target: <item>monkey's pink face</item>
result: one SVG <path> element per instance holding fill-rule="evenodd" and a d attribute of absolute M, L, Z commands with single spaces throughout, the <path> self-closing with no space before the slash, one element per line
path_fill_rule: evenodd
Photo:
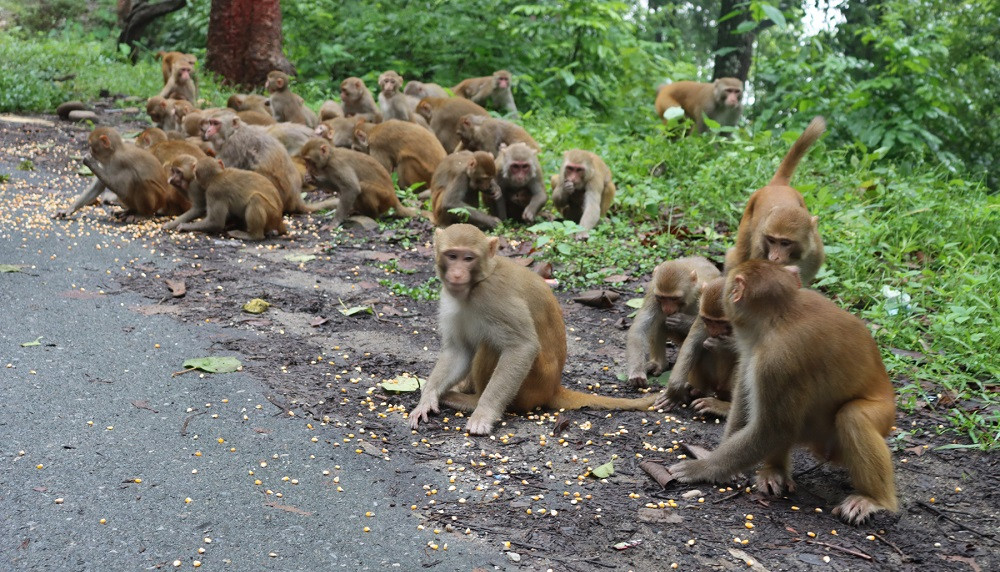
<path fill-rule="evenodd" d="M 182 171 L 176 167 L 172 167 L 170 173 L 168 180 L 168 183 L 184 191 L 188 190 L 188 181 L 184 177 Z"/>
<path fill-rule="evenodd" d="M 510 83 L 510 82 L 509 78 L 500 76 L 497 81 L 497 87 L 501 89 L 505 89 L 509 87 Z"/>
<path fill-rule="evenodd" d="M 671 316 L 679 312 L 681 308 L 681 297 L 677 296 L 667 296 L 657 295 L 655 297 L 661 309 L 662 313 L 666 316 Z"/>
<path fill-rule="evenodd" d="M 208 141 L 212 139 L 221 129 L 222 121 L 213 118 L 202 121 L 201 127 L 203 140 Z"/>
<path fill-rule="evenodd" d="M 725 91 L 726 97 L 725 101 L 725 105 L 731 107 L 738 107 L 741 102 L 741 90 L 733 88 L 727 88 Z"/>
<path fill-rule="evenodd" d="M 702 316 L 703 322 L 710 337 L 722 337 L 730 335 L 732 331 L 731 323 L 727 320 L 719 319 L 712 319 Z"/>
<path fill-rule="evenodd" d="M 566 182 L 572 182 L 575 187 L 579 188 L 583 183 L 585 172 L 585 166 L 571 163 L 565 163 L 563 171 L 563 177 Z"/>
<path fill-rule="evenodd" d="M 532 179 L 532 172 L 531 163 L 524 161 L 518 161 L 516 162 L 511 162 L 508 167 L 508 178 L 518 185 L 525 185 Z"/>

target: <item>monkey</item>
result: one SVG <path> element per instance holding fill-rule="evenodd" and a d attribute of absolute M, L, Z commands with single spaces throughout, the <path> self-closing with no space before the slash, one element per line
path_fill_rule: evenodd
<path fill-rule="evenodd" d="M 162 75 L 164 84 L 168 82 L 172 74 L 175 63 L 184 62 L 193 67 L 197 64 L 197 58 L 193 55 L 175 51 L 168 52 L 164 51 L 159 51 L 155 54 L 155 58 L 161 60 Z"/>
<path fill-rule="evenodd" d="M 504 144 L 509 145 L 520 142 L 537 151 L 541 149 L 537 142 L 521 127 L 509 121 L 472 114 L 468 114 L 461 117 L 456 128 L 456 132 L 460 140 L 460 144 L 455 150 L 485 151 L 496 157 L 499 153 L 500 146 Z"/>
<path fill-rule="evenodd" d="M 194 111 L 195 107 L 191 103 L 186 100 L 178 99 L 169 99 L 158 96 L 153 96 L 147 100 L 146 109 L 149 116 L 156 126 L 167 131 L 182 131 L 181 122 L 184 116 Z"/>
<path fill-rule="evenodd" d="M 315 136 L 321 137 L 331 142 L 334 146 L 344 148 L 352 148 L 355 140 L 354 133 L 358 120 L 351 118 L 345 118 L 342 117 L 324 120 L 318 125 L 314 131 Z"/>
<path fill-rule="evenodd" d="M 350 77 L 341 82 L 341 104 L 345 117 L 362 116 L 367 122 L 378 123 L 382 121 L 382 116 L 379 112 L 374 99 L 368 88 L 360 78 Z"/>
<path fill-rule="evenodd" d="M 427 130 L 409 122 L 389 119 L 377 124 L 372 124 L 359 121 L 354 130 L 354 149 L 367 153 L 378 162 L 389 172 L 396 172 L 398 186 L 403 189 L 413 189 L 418 192 L 424 189 L 429 189 L 435 170 L 446 155 L 444 149 L 438 140 Z M 418 184 L 423 184 L 418 187 L 413 186 Z"/>
<path fill-rule="evenodd" d="M 279 122 L 291 122 L 305 125 L 314 129 L 319 122 L 315 112 L 306 105 L 301 97 L 289 90 L 289 76 L 283 72 L 275 70 L 268 73 L 267 80 L 265 86 L 270 94 L 270 108 L 275 120 Z"/>
<path fill-rule="evenodd" d="M 427 97 L 444 98 L 450 97 L 448 93 L 441 85 L 433 83 L 426 83 L 412 80 L 407 82 L 403 91 L 407 95 L 416 98 L 418 101 Z"/>
<path fill-rule="evenodd" d="M 136 146 L 148 150 L 163 166 L 176 157 L 185 154 L 199 159 L 206 156 L 202 149 L 197 145 L 184 139 L 169 139 L 164 131 L 154 126 L 143 131 L 136 139 Z"/>
<path fill-rule="evenodd" d="M 565 327 L 560 306 L 550 288 L 540 276 L 505 257 L 497 256 L 498 237 L 486 237 L 477 227 L 467 224 L 457 224 L 435 231 L 434 243 L 436 272 L 442 283 L 439 324 L 442 337 L 440 354 L 427 382 L 422 389 L 419 402 L 409 414 L 410 428 L 417 429 L 420 421 L 427 422 L 430 413 L 439 413 L 440 404 L 470 413 L 466 427 L 469 434 L 488 435 L 505 411 L 527 412 L 539 407 L 555 409 L 577 409 L 582 408 L 644 410 L 653 402 L 652 398 L 622 399 L 573 391 L 561 386 L 561 379 L 567 353 Z M 474 394 L 461 393 L 450 389 L 468 376 L 472 383 Z"/>
<path fill-rule="evenodd" d="M 695 256 L 666 261 L 656 266 L 642 304 L 627 335 L 626 354 L 629 382 L 635 388 L 647 387 L 647 374 L 658 375 L 666 369 L 667 361 L 665 347 L 668 340 L 680 347 L 698 314 L 698 301 L 702 284 L 719 276 L 720 272 L 711 262 L 702 257 Z"/>
<path fill-rule="evenodd" d="M 273 116 L 268 113 L 263 113 L 253 110 L 235 112 L 237 113 L 235 114 L 242 119 L 246 124 L 268 127 L 272 127 L 279 124 Z M 308 129 L 306 126 L 296 123 L 287 123 L 287 125 L 296 125 L 304 127 Z"/>
<path fill-rule="evenodd" d="M 582 239 L 587 237 L 587 232 L 595 227 L 599 221 L 607 212 L 614 198 L 616 190 L 610 170 L 602 159 L 594 153 L 579 149 L 572 149 L 564 153 L 564 161 L 559 173 L 551 178 L 552 196 L 553 204 L 564 218 L 578 222 L 585 230 L 576 236 Z"/>
<path fill-rule="evenodd" d="M 175 100 L 168 100 L 159 96 L 154 96 L 147 99 L 146 108 L 147 113 L 155 126 L 162 128 L 164 124 L 164 120 L 168 114 L 173 111 L 171 102 Z"/>
<path fill-rule="evenodd" d="M 505 110 L 509 114 L 518 115 L 518 111 L 511 93 L 511 73 L 505 70 L 500 70 L 495 72 L 490 76 L 466 79 L 451 89 L 456 96 L 469 99 L 476 103 L 481 104 L 490 98 L 495 107 Z"/>
<path fill-rule="evenodd" d="M 665 124 L 667 120 L 664 114 L 669 108 L 680 107 L 684 110 L 684 115 L 695 124 L 688 133 L 704 133 L 709 130 L 704 120 L 705 115 L 719 124 L 732 127 L 738 123 L 742 113 L 742 100 L 743 82 L 737 78 L 726 77 L 717 79 L 711 83 L 703 83 L 691 81 L 680 81 L 659 87 L 655 103 L 657 114 Z"/>
<path fill-rule="evenodd" d="M 57 213 L 56 218 L 65 218 L 96 199 L 106 189 L 111 190 L 120 200 L 125 210 L 119 217 L 127 222 L 133 222 L 140 217 L 150 217 L 156 214 L 179 214 L 189 208 L 190 204 L 185 197 L 167 185 L 167 178 L 161 163 L 149 151 L 130 144 L 125 144 L 120 134 L 111 127 L 98 127 L 92 131 L 88 138 L 91 154 L 82 160 L 98 178 L 93 185 L 73 202 L 71 206 Z"/>
<path fill-rule="evenodd" d="M 726 277 L 719 276 L 701 286 L 698 314 L 681 346 L 666 389 L 658 397 L 653 408 L 668 408 L 691 401 L 692 408 L 698 413 L 709 414 L 724 418 L 729 414 L 732 379 L 738 356 L 735 344 L 732 340 L 732 327 L 725 314 L 722 294 Z"/>
<path fill-rule="evenodd" d="M 444 226 L 462 222 L 464 217 L 448 211 L 455 209 L 465 209 L 469 223 L 481 228 L 491 230 L 501 222 L 499 218 L 479 210 L 479 193 L 489 196 L 494 202 L 499 202 L 502 197 L 501 191 L 495 180 L 496 172 L 495 159 L 486 152 L 459 151 L 448 155 L 438 166 L 433 176 L 431 186 L 431 204 L 435 225 Z"/>
<path fill-rule="evenodd" d="M 773 494 L 795 490 L 790 471 L 790 451 L 797 444 L 807 445 L 818 457 L 846 466 L 855 490 L 832 511 L 849 524 L 861 524 L 878 510 L 898 510 L 891 457 L 885 440 L 895 420 L 895 394 L 876 344 L 864 322 L 815 291 L 801 287 L 797 268 L 754 258 L 729 270 L 723 292 L 726 315 L 730 318 L 739 358 L 730 413 L 720 445 L 704 459 L 681 461 L 668 469 L 680 482 L 723 481 L 762 462 L 755 484 L 760 491 Z"/>
<path fill-rule="evenodd" d="M 383 120 L 394 119 L 405 121 L 413 121 L 415 117 L 420 117 L 414 113 L 415 103 L 411 104 L 410 100 L 401 90 L 403 83 L 403 79 L 396 71 L 390 70 L 381 74 L 378 79 L 380 90 L 378 101 Z"/>
<path fill-rule="evenodd" d="M 164 98 L 183 99 L 193 103 L 197 102 L 198 90 L 197 79 L 194 68 L 193 58 L 189 59 L 182 58 L 173 62 L 170 74 L 162 90 L 158 95 Z"/>
<path fill-rule="evenodd" d="M 495 159 L 497 183 L 502 193 L 502 198 L 498 201 L 492 201 L 491 213 L 501 219 L 512 218 L 529 222 L 534 222 L 538 212 L 548 199 L 544 188 L 542 171 L 537 156 L 537 152 L 521 141 L 508 146 L 501 145 L 499 154 Z"/>
<path fill-rule="evenodd" d="M 227 107 L 232 109 L 238 112 L 243 111 L 254 111 L 261 114 L 273 116 L 268 97 L 257 94 L 232 94 L 227 101 Z"/>
<path fill-rule="evenodd" d="M 826 122 L 821 116 L 813 119 L 788 152 L 768 185 L 758 189 L 750 196 L 739 224 L 735 245 L 727 251 L 725 265 L 728 270 L 749 259 L 767 259 L 780 264 L 798 266 L 802 282 L 808 286 L 814 279 L 825 258 L 824 249 L 818 230 L 818 216 L 811 216 L 800 193 L 788 184 L 799 162 L 811 146 L 825 132 Z"/>
<path fill-rule="evenodd" d="M 179 231 L 197 231 L 211 233 L 220 233 L 226 230 L 227 223 L 234 223 L 239 228 L 228 231 L 229 236 L 244 240 L 263 240 L 268 233 L 284 234 L 286 230 L 282 216 L 282 203 L 277 190 L 267 178 L 255 172 L 232 168 L 224 168 L 221 161 L 213 158 L 204 158 L 197 160 L 189 155 L 181 155 L 170 163 L 171 172 L 170 183 L 177 187 L 182 187 L 192 195 L 192 208 L 173 221 L 169 228 L 175 228 Z M 199 217 L 205 217 L 200 222 L 186 222 Z"/>
<path fill-rule="evenodd" d="M 321 106 L 319 112 L 319 118 L 320 122 L 330 119 L 340 118 L 344 117 L 344 112 L 342 106 L 338 102 L 331 100 L 326 100 Z"/>
<path fill-rule="evenodd" d="M 359 214 L 373 218 L 378 218 L 392 207 L 399 217 L 414 217 L 418 215 L 418 210 L 402 206 L 395 192 L 395 187 L 389 174 L 380 163 L 368 155 L 352 150 L 335 147 L 327 140 L 320 138 L 313 138 L 304 145 L 300 152 L 311 178 L 340 192 L 340 199 L 333 218 L 334 225 L 340 225 L 348 217 L 354 214 Z"/>
<path fill-rule="evenodd" d="M 291 156 L 296 156 L 303 145 L 311 138 L 315 136 L 314 129 L 299 123 L 283 122 L 281 123 L 276 123 L 265 128 L 266 132 L 280 142 L 281 142 Z"/>
<path fill-rule="evenodd" d="M 439 98 L 430 97 L 420 100 L 415 111 L 427 121 L 430 128 L 448 153 L 455 151 L 460 142 L 457 132 L 458 123 L 462 117 L 469 114 L 485 116 L 490 115 L 487 110 L 469 100 L 461 98 Z"/>
<path fill-rule="evenodd" d="M 246 125 L 238 116 L 228 112 L 220 112 L 202 120 L 202 139 L 211 142 L 218 150 L 218 157 L 228 166 L 257 172 L 268 178 L 277 189 L 283 205 L 283 212 L 290 214 L 308 213 L 331 207 L 337 204 L 337 198 L 306 204 L 301 197 L 302 177 L 285 147 L 262 127 Z"/>

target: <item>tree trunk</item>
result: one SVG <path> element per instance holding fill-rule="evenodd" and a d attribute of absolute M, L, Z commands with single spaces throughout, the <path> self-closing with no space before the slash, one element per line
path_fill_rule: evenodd
<path fill-rule="evenodd" d="M 264 85 L 269 71 L 278 70 L 291 74 L 296 72 L 282 52 L 282 18 L 279 0 L 212 0 L 207 38 L 206 68 L 221 75 L 228 84 L 255 87 Z"/>
<path fill-rule="evenodd" d="M 119 0 L 117 4 L 118 23 L 122 29 L 118 39 L 118 44 L 127 44 L 130 48 L 130 59 L 133 64 L 136 62 L 138 53 L 136 43 L 146 28 L 153 20 L 180 9 L 186 5 L 186 0 L 167 0 L 160 2 L 150 2 L 146 0 L 137 0 L 133 2 L 128 0 Z"/>
<path fill-rule="evenodd" d="M 734 31 L 745 21 L 750 20 L 749 14 L 740 0 L 721 0 L 720 20 L 731 14 L 737 12 L 719 23 L 717 39 L 715 49 L 716 54 L 714 68 L 713 80 L 722 77 L 734 77 L 745 82 L 752 63 L 753 53 L 753 46 L 757 36 L 757 30 L 739 34 Z"/>

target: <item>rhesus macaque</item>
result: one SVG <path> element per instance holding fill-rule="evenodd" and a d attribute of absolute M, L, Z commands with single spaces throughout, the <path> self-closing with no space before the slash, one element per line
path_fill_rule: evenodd
<path fill-rule="evenodd" d="M 417 113 L 425 118 L 431 130 L 442 144 L 447 153 L 455 151 L 460 142 L 457 132 L 457 126 L 462 117 L 471 114 L 475 115 L 488 116 L 488 111 L 469 100 L 461 98 L 439 98 L 430 97 L 422 99 L 416 109 Z"/>
<path fill-rule="evenodd" d="M 469 99 L 478 104 L 483 104 L 487 99 L 491 99 L 494 106 L 499 109 L 503 109 L 517 116 L 518 112 L 511 91 L 511 73 L 505 70 L 498 70 L 490 76 L 466 79 L 451 89 L 456 96 Z"/>
<path fill-rule="evenodd" d="M 408 189 L 415 184 L 424 183 L 414 190 L 418 192 L 429 188 L 436 168 L 445 157 L 446 153 L 438 140 L 428 130 L 410 122 L 389 119 L 381 123 L 373 124 L 358 121 L 354 131 L 354 149 L 367 153 L 378 162 L 389 172 L 396 172 L 398 186 L 403 189 Z"/>
<path fill-rule="evenodd" d="M 315 136 L 314 129 L 308 127 L 303 124 L 284 122 L 275 124 L 265 127 L 267 133 L 282 143 L 290 155 L 294 157 L 308 140 Z"/>
<path fill-rule="evenodd" d="M 321 122 L 330 119 L 340 118 L 344 117 L 344 112 L 342 106 L 338 102 L 331 100 L 326 100 L 321 106 L 319 112 L 319 119 Z"/>
<path fill-rule="evenodd" d="M 654 104 L 658 115 L 667 124 L 667 120 L 664 114 L 668 108 L 681 107 L 686 117 L 695 123 L 691 132 L 705 133 L 709 129 L 705 124 L 704 115 L 724 126 L 736 126 L 742 114 L 742 101 L 743 82 L 736 78 L 725 77 L 718 79 L 711 83 L 703 83 L 691 81 L 680 81 L 662 86 L 659 90 Z"/>
<path fill-rule="evenodd" d="M 559 173 L 551 178 L 553 204 L 559 211 L 563 218 L 578 222 L 585 230 L 578 238 L 586 238 L 586 232 L 595 227 L 599 221 L 607 212 L 614 198 L 616 190 L 610 170 L 602 159 L 594 153 L 579 149 L 575 149 L 564 152 L 564 161 Z"/>
<path fill-rule="evenodd" d="M 119 218 L 131 223 L 139 217 L 150 217 L 156 214 L 179 214 L 189 208 L 190 204 L 187 199 L 168 185 L 166 174 L 161 164 L 149 151 L 124 142 L 118 132 L 112 128 L 98 126 L 88 137 L 91 155 L 84 158 L 83 163 L 88 166 L 98 179 L 90 188 L 79 196 L 70 207 L 57 213 L 57 217 L 66 217 L 93 201 L 106 189 L 111 190 L 119 199 L 125 210 Z"/>
<path fill-rule="evenodd" d="M 350 77 L 341 82 L 341 103 L 343 111 L 345 117 L 361 116 L 368 122 L 377 123 L 382 121 L 382 116 L 379 112 L 374 99 L 368 88 L 360 78 Z"/>
<path fill-rule="evenodd" d="M 311 178 L 326 187 L 339 192 L 339 202 L 333 220 L 335 225 L 342 224 L 350 215 L 359 214 L 377 219 L 392 207 L 399 217 L 413 217 L 419 215 L 418 210 L 402 206 L 395 192 L 395 187 L 388 172 L 379 162 L 364 153 L 336 147 L 323 138 L 313 138 L 304 145 L 300 152 Z"/>
<path fill-rule="evenodd" d="M 182 59 L 173 62 L 170 74 L 162 90 L 158 95 L 161 97 L 171 99 L 183 99 L 193 103 L 197 102 L 198 90 L 197 80 L 192 59 Z"/>
<path fill-rule="evenodd" d="M 427 97 L 446 98 L 450 96 L 443 87 L 434 83 L 425 83 L 412 80 L 407 82 L 403 92 L 407 95 L 416 98 L 418 101 Z"/>
<path fill-rule="evenodd" d="M 358 120 L 351 118 L 345 118 L 341 117 L 322 121 L 314 130 L 314 134 L 331 142 L 334 146 L 344 148 L 352 148 L 355 140 L 354 133 Z"/>
<path fill-rule="evenodd" d="M 283 72 L 275 70 L 268 73 L 266 84 L 266 88 L 270 94 L 270 108 L 275 119 L 279 122 L 289 122 L 302 124 L 314 129 L 319 122 L 315 112 L 306 105 L 303 98 L 292 92 L 289 88 L 289 76 Z"/>
<path fill-rule="evenodd" d="M 647 374 L 658 375 L 664 371 L 668 363 L 665 350 L 668 339 L 680 348 L 698 313 L 698 301 L 702 284 L 721 275 L 719 271 L 710 261 L 702 257 L 686 257 L 660 263 L 654 270 L 648 290 L 627 336 L 626 357 L 629 381 L 632 386 L 638 388 L 647 387 Z"/>
<path fill-rule="evenodd" d="M 193 55 L 175 51 L 168 52 L 164 51 L 158 51 L 155 55 L 156 59 L 160 59 L 164 85 L 168 82 L 172 74 L 175 63 L 185 62 L 192 67 L 197 64 L 197 58 Z"/>
<path fill-rule="evenodd" d="M 440 162 L 433 176 L 431 187 L 431 204 L 435 225 L 446 226 L 467 221 L 475 226 L 489 230 L 494 228 L 500 223 L 500 219 L 478 209 L 480 192 L 496 203 L 502 198 L 502 193 L 495 180 L 496 172 L 495 159 L 486 152 L 459 151 L 449 155 Z M 465 209 L 467 217 L 448 212 L 453 209 Z"/>
<path fill-rule="evenodd" d="M 507 146 L 502 145 L 499 154 L 495 160 L 497 174 L 496 179 L 502 193 L 502 199 L 493 202 L 492 214 L 501 219 L 511 218 L 528 222 L 534 221 L 537 214 L 548 198 L 545 192 L 541 167 L 537 158 L 537 151 L 520 142 Z"/>
<path fill-rule="evenodd" d="M 164 131 L 154 126 L 143 131 L 136 139 L 136 145 L 149 151 L 163 166 L 176 157 L 182 155 L 190 155 L 198 159 L 207 156 L 200 147 L 184 139 L 169 139 Z"/>
<path fill-rule="evenodd" d="M 895 395 L 877 346 L 864 323 L 817 292 L 801 287 L 796 268 L 753 258 L 729 270 L 724 290 L 725 313 L 731 320 L 734 339 L 740 355 L 730 413 L 719 447 L 705 458 L 684 461 L 668 468 L 680 482 L 725 481 L 763 461 L 755 483 L 760 491 L 775 494 L 793 490 L 790 451 L 798 443 L 809 447 L 819 457 L 847 467 L 855 490 L 832 511 L 850 524 L 860 524 L 878 510 L 897 510 L 892 461 L 885 439 L 895 420 Z"/>
<path fill-rule="evenodd" d="M 541 146 L 520 126 L 505 120 L 473 114 L 469 114 L 461 117 L 456 128 L 456 132 L 460 140 L 460 146 L 455 150 L 485 151 L 496 157 L 499 153 L 501 144 L 511 145 L 515 143 L 524 143 L 534 150 L 539 151 Z"/>
<path fill-rule="evenodd" d="M 567 353 L 565 328 L 560 307 L 550 288 L 539 275 L 505 257 L 497 256 L 498 238 L 486 236 L 473 225 L 456 224 L 435 232 L 435 260 L 437 273 L 442 282 L 439 323 L 442 339 L 439 357 L 416 406 L 409 414 L 410 427 L 414 429 L 432 413 L 439 412 L 440 404 L 471 413 L 465 429 L 472 434 L 488 434 L 506 411 L 528 412 L 538 407 L 557 409 L 577 409 L 581 408 L 643 410 L 651 405 L 653 398 L 623 399 L 572 391 L 560 385 Z M 473 394 L 459 393 L 451 388 L 468 377 L 474 390 Z"/>
<path fill-rule="evenodd" d="M 336 199 L 330 199 L 316 203 L 306 204 L 301 197 L 302 177 L 285 147 L 274 137 L 268 134 L 265 128 L 246 124 L 234 114 L 221 112 L 204 119 L 202 123 L 202 138 L 213 143 L 224 165 L 254 171 L 268 178 L 277 189 L 283 205 L 283 212 L 292 214 L 313 212 L 337 204 Z"/>
<path fill-rule="evenodd" d="M 270 105 L 268 97 L 257 94 L 234 94 L 229 97 L 226 106 L 238 112 L 243 111 L 253 111 L 267 115 L 273 115 Z"/>
<path fill-rule="evenodd" d="M 403 78 L 396 71 L 390 70 L 381 74 L 378 79 L 380 90 L 378 101 L 379 107 L 384 120 L 393 119 L 404 121 L 414 121 L 415 117 L 421 117 L 415 113 L 414 109 L 417 102 L 412 100 L 402 92 Z"/>
<path fill-rule="evenodd" d="M 268 233 L 284 234 L 286 230 L 282 216 L 282 202 L 274 185 L 265 177 L 255 172 L 232 168 L 224 168 L 220 160 L 212 158 L 202 158 L 196 162 L 191 155 L 177 157 L 171 164 L 170 183 L 188 191 L 192 195 L 192 208 L 176 219 L 168 228 L 175 228 L 179 231 L 199 231 L 209 233 L 220 233 L 225 231 L 228 224 L 238 227 L 228 232 L 229 236 L 244 240 L 263 240 Z M 204 217 L 201 221 L 187 222 L 200 217 Z M 192 174 L 196 183 L 191 178 Z"/>
<path fill-rule="evenodd" d="M 789 150 L 769 184 L 755 191 L 749 198 L 738 228 L 735 246 L 727 251 L 725 265 L 727 272 L 742 262 L 751 259 L 766 259 L 779 264 L 797 266 L 803 283 L 808 286 L 813 280 L 825 257 L 823 245 L 818 232 L 818 216 L 811 216 L 800 193 L 788 184 L 798 164 L 809 148 L 825 131 L 826 123 L 822 117 L 816 116 Z"/>
<path fill-rule="evenodd" d="M 738 356 L 732 337 L 732 328 L 724 310 L 723 292 L 725 277 L 720 276 L 702 286 L 698 314 L 680 349 L 666 389 L 658 397 L 654 407 L 658 408 L 691 402 L 692 408 L 699 413 L 727 417 L 730 409 L 730 397 L 732 389 L 732 379 Z"/>

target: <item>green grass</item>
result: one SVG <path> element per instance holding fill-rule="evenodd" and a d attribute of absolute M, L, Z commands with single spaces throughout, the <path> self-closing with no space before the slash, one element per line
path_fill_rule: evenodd
<path fill-rule="evenodd" d="M 917 161 L 896 164 L 854 147 L 828 148 L 822 140 L 811 150 L 798 169 L 793 184 L 804 193 L 809 209 L 818 216 L 828 258 L 815 285 L 845 308 L 868 321 L 899 392 L 899 404 L 905 412 L 929 405 L 944 414 L 950 424 L 941 429 L 962 445 L 988 449 L 1000 445 L 1000 406 L 998 402 L 1000 337 L 1000 199 L 976 182 Z M 740 133 L 729 141 L 706 137 L 669 141 L 651 115 L 601 122 L 590 116 L 558 117 L 541 110 L 525 115 L 524 125 L 544 147 L 540 159 L 546 176 L 557 171 L 563 150 L 578 146 L 601 154 L 613 171 L 619 191 L 609 220 L 593 231 L 589 242 L 575 242 L 561 225 L 542 226 L 536 234 L 517 224 L 504 225 L 497 231 L 514 241 L 530 241 L 535 247 L 534 258 L 551 262 L 562 288 L 578 289 L 622 286 L 604 279 L 619 274 L 645 279 L 659 260 L 695 254 L 721 261 L 749 194 L 768 181 L 797 133 Z M 132 67 L 110 44 L 88 39 L 74 43 L 47 38 L 25 40 L 0 36 L 0 59 L 5 62 L 5 73 L 0 76 L 0 111 L 50 111 L 68 99 L 94 100 L 102 90 L 145 98 L 161 88 L 159 65 L 150 59 Z M 424 299 L 437 295 L 435 279 L 411 288 L 389 280 L 384 283 L 398 294 Z M 202 95 L 209 104 L 223 104 L 230 92 L 202 72 Z M 909 307 L 895 315 L 889 313 L 882 290 L 886 286 L 911 296 Z M 306 94 L 314 106 L 337 89 L 310 84 Z M 400 226 L 391 239 L 406 248 L 420 238 Z"/>

